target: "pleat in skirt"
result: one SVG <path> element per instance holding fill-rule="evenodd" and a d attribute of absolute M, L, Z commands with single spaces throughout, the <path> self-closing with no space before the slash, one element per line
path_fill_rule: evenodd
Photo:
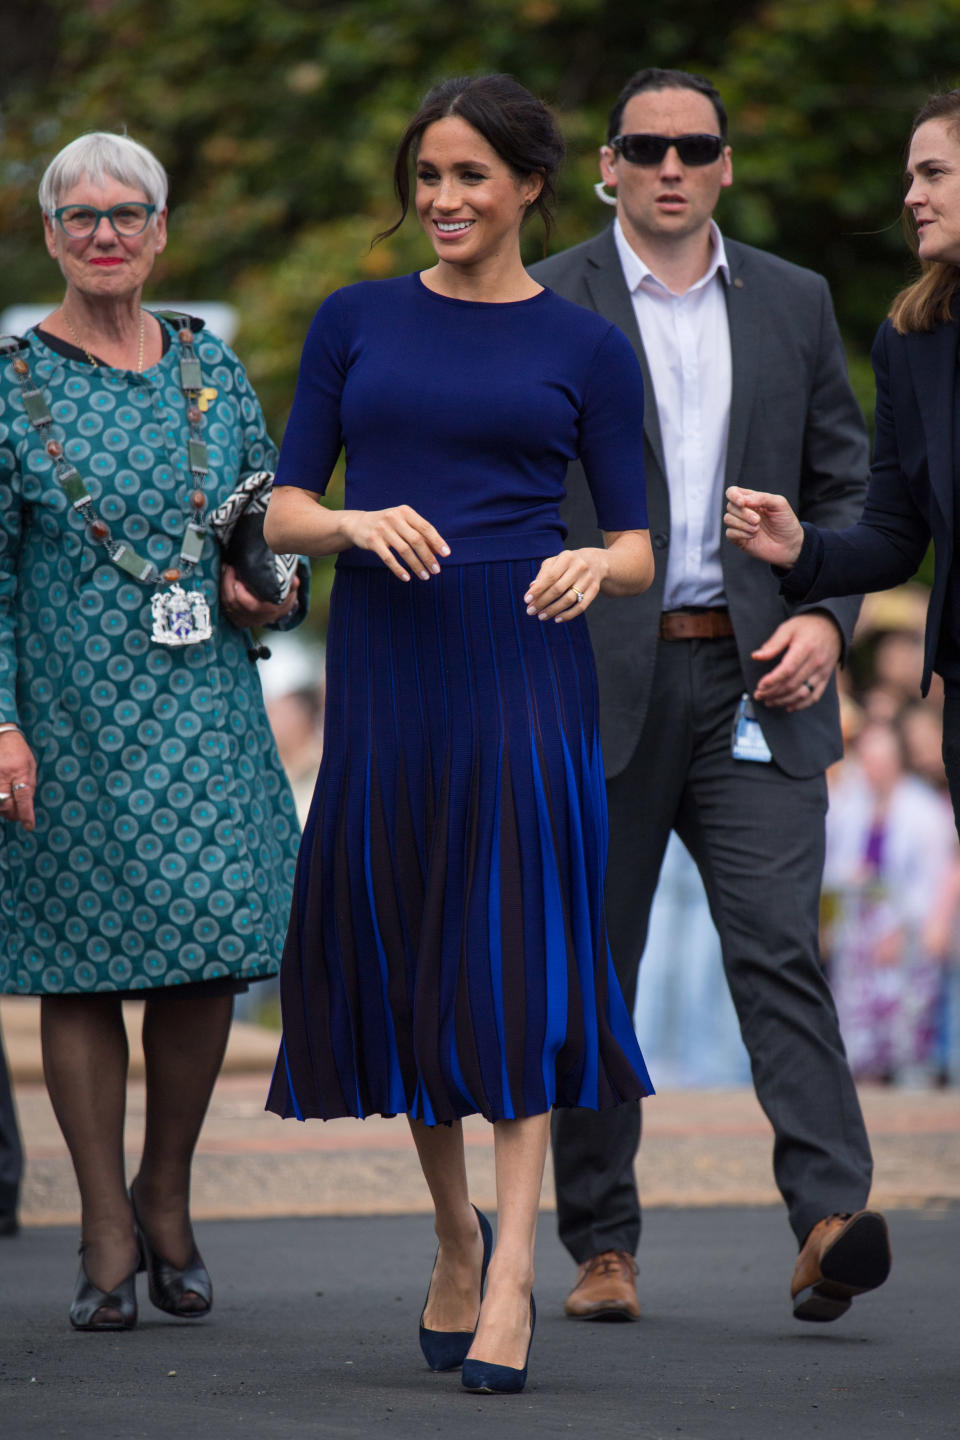
<path fill-rule="evenodd" d="M 545 623 L 526 615 L 523 596 L 541 560 L 446 564 L 438 578 L 401 583 L 382 567 L 339 568 L 331 600 L 323 761 L 301 845 L 281 975 L 283 1036 L 267 1108 L 295 1118 L 408 1114 L 434 1125 L 477 1112 L 492 1120 L 527 1117 L 560 1105 L 604 1108 L 653 1092 L 610 958 L 603 908 L 607 823 L 594 662 L 585 621 Z"/>

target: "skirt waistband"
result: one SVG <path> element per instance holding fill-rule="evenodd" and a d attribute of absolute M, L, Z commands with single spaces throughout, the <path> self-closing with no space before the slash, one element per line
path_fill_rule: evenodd
<path fill-rule="evenodd" d="M 543 559 L 559 553 L 563 548 L 563 538 L 554 530 L 548 530 L 484 536 L 445 537 L 452 553 L 439 561 L 444 566 L 530 559 Z M 383 562 L 375 552 L 352 547 L 340 553 L 336 562 L 337 568 L 374 568 L 383 566 Z"/>

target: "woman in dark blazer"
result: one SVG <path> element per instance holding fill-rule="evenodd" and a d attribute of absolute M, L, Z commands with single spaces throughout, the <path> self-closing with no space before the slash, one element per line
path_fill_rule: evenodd
<path fill-rule="evenodd" d="M 907 581 L 916 571 L 932 538 L 935 558 L 934 580 L 928 607 L 922 687 L 926 694 L 934 670 L 942 676 L 945 688 L 943 751 L 955 816 L 960 830 L 960 570 L 956 562 L 960 501 L 960 436 L 954 434 L 960 411 L 960 93 L 959 89 L 931 97 L 916 116 L 910 141 L 905 204 L 915 223 L 922 276 L 898 295 L 874 342 L 872 359 L 877 385 L 875 446 L 869 490 L 860 522 L 844 531 L 828 531 L 799 521 L 783 497 L 734 487 L 727 491 L 726 533 L 742 550 L 783 569 L 782 590 L 793 600 L 812 602 L 831 596 L 884 589 Z"/>

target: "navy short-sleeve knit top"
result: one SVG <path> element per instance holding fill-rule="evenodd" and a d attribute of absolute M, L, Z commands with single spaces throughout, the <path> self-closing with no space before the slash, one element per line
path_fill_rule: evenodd
<path fill-rule="evenodd" d="M 581 459 L 592 491 L 600 528 L 609 532 L 647 527 L 643 458 L 643 387 L 639 364 L 626 337 L 611 322 L 546 290 L 520 302 L 490 303 L 452 299 L 434 293 L 414 274 L 400 278 L 355 284 L 332 293 L 317 312 L 306 339 L 292 411 L 282 445 L 276 483 L 324 493 L 342 446 L 346 455 L 345 506 L 374 510 L 407 503 L 433 524 L 451 548 L 450 562 L 531 558 L 558 553 L 566 533 L 559 514 L 568 463 Z M 374 553 L 352 549 L 340 555 L 339 564 L 381 564 Z"/>

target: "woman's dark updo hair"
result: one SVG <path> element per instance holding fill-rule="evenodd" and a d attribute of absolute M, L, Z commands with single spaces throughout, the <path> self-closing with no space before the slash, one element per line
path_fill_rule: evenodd
<path fill-rule="evenodd" d="M 509 74 L 492 74 L 483 76 L 450 78 L 431 88 L 399 143 L 394 169 L 394 187 L 402 208 L 398 222 L 376 236 L 374 243 L 393 234 L 404 221 L 410 206 L 410 159 L 416 160 L 423 134 L 431 124 L 453 115 L 471 125 L 520 179 L 536 173 L 544 181 L 539 195 L 529 208 L 540 213 L 549 238 L 555 200 L 554 179 L 564 157 L 565 145 L 559 130 L 547 107 Z"/>

